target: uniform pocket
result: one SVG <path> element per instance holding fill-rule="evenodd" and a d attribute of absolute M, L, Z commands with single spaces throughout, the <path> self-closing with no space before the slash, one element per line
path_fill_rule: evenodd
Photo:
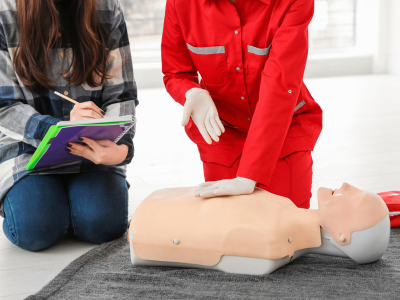
<path fill-rule="evenodd" d="M 250 79 L 255 80 L 255 78 L 260 78 L 262 70 L 263 70 L 266 62 L 269 56 L 270 48 L 271 50 L 271 44 L 269 47 L 263 48 L 265 47 L 259 48 L 248 44 L 247 48 L 247 52 L 246 56 L 247 56 L 248 75 Z"/>
<path fill-rule="evenodd" d="M 187 43 L 188 48 L 193 61 L 202 78 L 202 79 L 207 86 L 221 86 L 226 84 L 229 80 L 226 55 L 224 46 L 204 47 L 195 47 Z"/>

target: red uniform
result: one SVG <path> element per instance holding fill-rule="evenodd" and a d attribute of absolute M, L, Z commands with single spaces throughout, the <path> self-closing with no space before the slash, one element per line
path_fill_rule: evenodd
<path fill-rule="evenodd" d="M 314 0 L 236 0 L 235 5 L 227 0 L 167 0 L 165 20 L 162 43 L 162 55 L 164 82 L 167 90 L 176 101 L 184 105 L 186 92 L 193 87 L 207 89 L 215 104 L 226 131 L 220 137 L 220 142 L 209 145 L 205 142 L 192 120 L 185 128 L 190 139 L 198 145 L 201 159 L 205 163 L 215 164 L 229 169 L 237 162 L 237 172 L 233 177 L 239 176 L 255 180 L 263 186 L 268 187 L 275 171 L 278 161 L 296 152 L 307 152 L 312 151 L 322 128 L 322 111 L 310 94 L 303 82 L 303 78 L 308 52 L 308 26 L 313 16 Z M 209 172 L 205 170 L 206 180 L 210 180 Z M 199 72 L 202 78 L 201 82 L 197 81 Z M 311 156 L 304 163 L 310 162 Z"/>

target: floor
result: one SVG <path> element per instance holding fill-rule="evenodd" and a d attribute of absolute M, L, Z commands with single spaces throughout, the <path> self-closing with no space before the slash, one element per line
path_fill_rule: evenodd
<path fill-rule="evenodd" d="M 375 192 L 400 189 L 400 76 L 378 75 L 311 79 L 306 80 L 307 86 L 324 111 L 324 128 L 314 152 L 314 172 L 312 208 L 317 208 L 316 190 L 320 187 L 340 187 L 344 181 L 363 189 Z M 197 149 L 186 136 L 183 129 L 180 125 L 182 110 L 163 89 L 139 90 L 138 123 L 135 140 L 136 150 L 134 159 L 128 170 L 128 179 L 131 184 L 129 216 L 132 216 L 140 201 L 153 191 L 162 188 L 184 186 L 194 186 L 203 181 L 202 168 Z M 65 239 L 49 249 L 38 253 L 31 253 L 15 247 L 6 239 L 0 227 L 0 300 L 22 299 L 40 289 L 73 260 L 95 246 L 75 239 Z"/>

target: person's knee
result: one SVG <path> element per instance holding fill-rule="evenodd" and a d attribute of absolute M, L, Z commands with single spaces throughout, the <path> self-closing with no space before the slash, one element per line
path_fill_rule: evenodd
<path fill-rule="evenodd" d="M 120 175 L 108 172 L 90 173 L 90 172 L 71 178 L 70 188 L 71 218 L 75 236 L 83 240 L 91 243 L 100 244 L 110 241 L 122 236 L 126 231 L 128 227 L 128 188 L 125 178 Z M 86 195 L 81 194 L 84 189 L 86 190 Z"/>
<path fill-rule="evenodd" d="M 44 235 L 36 236 L 35 238 L 21 234 L 18 238 L 18 243 L 17 241 L 16 245 L 26 250 L 30 251 L 35 252 L 46 249 L 54 245 L 61 239 L 62 235 L 58 236 L 51 235 L 53 236 Z"/>
<path fill-rule="evenodd" d="M 79 238 L 89 242 L 98 244 L 110 241 L 123 235 L 127 231 L 128 203 L 128 189 L 126 180 L 123 176 L 109 172 L 90 172 L 81 174 L 77 177 L 72 177 L 69 186 L 69 192 L 70 198 L 72 223 L 74 230 L 74 234 Z M 85 193 L 81 193 L 84 189 Z"/>
<path fill-rule="evenodd" d="M 123 214 L 119 214 L 118 216 L 95 214 L 90 214 L 83 219 L 82 219 L 77 222 L 74 222 L 75 235 L 79 238 L 86 241 L 91 243 L 100 244 L 111 241 L 122 236 L 126 231 L 128 227 L 128 222 L 127 217 Z"/>
<path fill-rule="evenodd" d="M 38 251 L 49 247 L 56 243 L 62 236 L 66 234 L 70 222 L 68 200 L 67 196 L 60 178 L 53 176 L 42 175 L 40 176 L 28 176 L 19 181 L 7 194 L 4 200 L 4 209 L 5 217 L 3 225 L 3 229 L 5 234 L 10 241 L 21 248 L 31 251 Z"/>
<path fill-rule="evenodd" d="M 56 224 L 46 221 L 46 218 L 34 218 L 25 222 L 14 223 L 11 216 L 9 217 L 6 216 L 3 223 L 3 230 L 7 238 L 14 244 L 19 247 L 29 251 L 34 251 L 34 252 L 46 249 L 57 243 L 61 238 L 67 232 L 68 224 L 56 223 Z"/>

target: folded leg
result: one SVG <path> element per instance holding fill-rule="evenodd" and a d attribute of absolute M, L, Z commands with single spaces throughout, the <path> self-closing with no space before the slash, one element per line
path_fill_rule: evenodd
<path fill-rule="evenodd" d="M 67 233 L 70 221 L 69 206 L 66 188 L 60 175 L 30 175 L 18 182 L 8 193 L 5 198 L 4 203 L 5 218 L 3 224 L 3 229 L 5 234 L 10 241 L 21 248 L 31 251 L 38 251 L 49 247 L 53 245 L 63 236 Z"/>
<path fill-rule="evenodd" d="M 74 233 L 79 238 L 89 242 L 98 244 L 110 241 L 121 236 L 126 232 L 128 225 L 128 190 L 126 181 L 124 177 L 116 173 L 105 171 L 90 172 L 68 175 L 67 183 L 71 208 L 71 221 Z"/>

